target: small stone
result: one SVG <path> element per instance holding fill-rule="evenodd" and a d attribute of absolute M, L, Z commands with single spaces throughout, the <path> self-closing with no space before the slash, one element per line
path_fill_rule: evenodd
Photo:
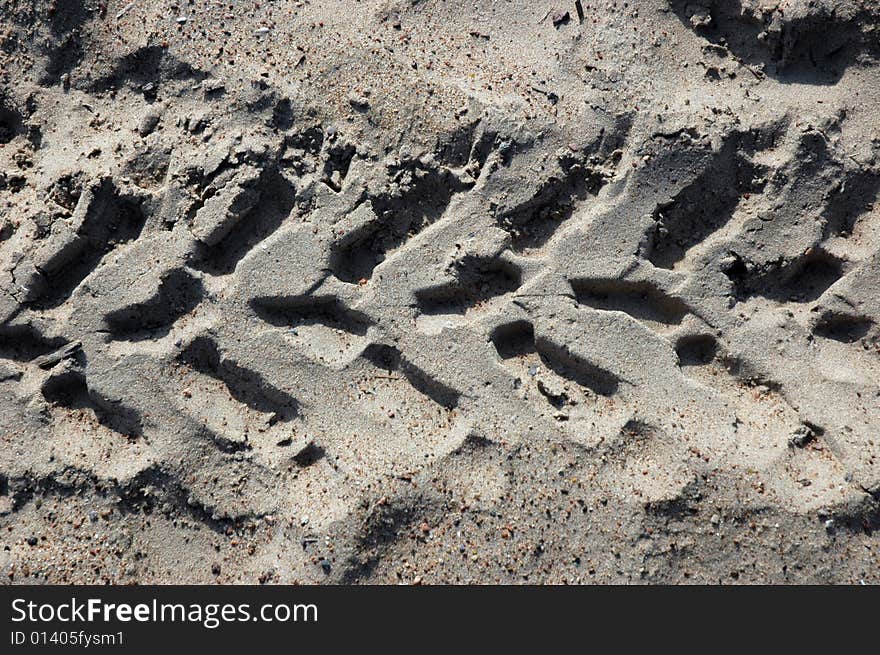
<path fill-rule="evenodd" d="M 29 536 L 27 540 L 28 545 L 32 546 L 36 546 L 38 542 L 38 539 L 34 536 Z"/>
<path fill-rule="evenodd" d="M 46 370 L 51 369 L 56 364 L 62 360 L 76 355 L 83 345 L 80 341 L 74 341 L 67 344 L 55 351 L 46 355 L 40 356 L 32 361 L 39 367 Z"/>
<path fill-rule="evenodd" d="M 150 113 L 144 116 L 139 125 L 138 130 L 138 134 L 143 137 L 147 136 L 155 130 L 160 120 L 159 114 L 154 113 Z"/>
<path fill-rule="evenodd" d="M 549 377 L 541 377 L 537 379 L 538 391 L 555 405 L 559 407 L 569 399 L 563 384 L 558 379 Z"/>
<path fill-rule="evenodd" d="M 370 106 L 369 101 L 366 96 L 358 94 L 354 92 L 348 95 L 348 100 L 351 106 L 358 111 L 364 111 L 368 110 Z"/>
<path fill-rule="evenodd" d="M 212 564 L 211 569 L 212 574 L 216 576 L 220 574 L 221 572 L 221 566 L 220 564 L 216 562 Z"/>
<path fill-rule="evenodd" d="M 693 13 L 690 18 L 691 25 L 695 28 L 708 28 L 712 23 L 712 15 L 706 10 L 702 9 Z"/>
<path fill-rule="evenodd" d="M 561 26 L 570 22 L 570 11 L 558 11 L 553 13 L 552 18 L 551 18 L 553 26 L 557 28 Z"/>
<path fill-rule="evenodd" d="M 805 446 L 815 438 L 815 433 L 811 428 L 805 425 L 798 427 L 788 440 L 789 447 L 803 448 Z"/>

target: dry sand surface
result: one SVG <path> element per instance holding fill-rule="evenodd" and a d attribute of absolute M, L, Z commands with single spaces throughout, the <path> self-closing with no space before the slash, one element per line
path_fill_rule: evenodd
<path fill-rule="evenodd" d="M 0 577 L 11 583 L 627 583 L 880 582 L 880 7 L 874 0 L 558 0 L 188 0 L 0 0 Z"/>

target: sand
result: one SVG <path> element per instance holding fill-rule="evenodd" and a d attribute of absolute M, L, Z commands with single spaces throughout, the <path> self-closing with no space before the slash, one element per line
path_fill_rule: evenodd
<path fill-rule="evenodd" d="M 880 583 L 880 152 L 880 8 L 871 0 L 581 2 L 516 0 L 90 1 L 1 0 L 0 10 L 0 579 L 13 583 Z"/>

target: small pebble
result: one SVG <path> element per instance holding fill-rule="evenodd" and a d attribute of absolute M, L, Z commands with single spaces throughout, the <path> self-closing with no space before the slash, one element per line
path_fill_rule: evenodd
<path fill-rule="evenodd" d="M 553 13 L 552 19 L 552 23 L 554 27 L 558 27 L 562 25 L 570 23 L 570 12 L 566 11 L 558 11 Z"/>

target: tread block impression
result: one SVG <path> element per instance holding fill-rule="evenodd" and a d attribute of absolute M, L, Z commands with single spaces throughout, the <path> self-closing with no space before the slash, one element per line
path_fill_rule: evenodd
<path fill-rule="evenodd" d="M 64 345 L 66 341 L 62 338 L 45 338 L 35 327 L 29 325 L 0 326 L 0 358 L 23 362 L 30 361 L 41 356 L 51 353 Z"/>
<path fill-rule="evenodd" d="M 734 135 L 728 138 L 707 169 L 683 189 L 669 202 L 657 208 L 654 214 L 655 221 L 647 254 L 648 260 L 656 266 L 671 269 L 684 259 L 688 252 L 727 224 L 744 196 L 760 190 L 754 181 L 760 169 L 750 161 L 741 150 L 747 153 L 758 147 L 744 136 Z"/>
<path fill-rule="evenodd" d="M 621 380 L 613 373 L 584 360 L 565 348 L 546 339 L 535 336 L 534 327 L 527 321 L 517 321 L 497 327 L 491 335 L 490 339 L 502 360 L 508 360 L 533 354 L 537 354 L 543 364 L 557 375 L 593 392 L 601 396 L 611 396 L 617 393 Z"/>
<path fill-rule="evenodd" d="M 110 313 L 105 317 L 105 321 L 115 338 L 122 339 L 139 340 L 143 338 L 156 338 L 167 334 L 174 322 L 194 309 L 205 296 L 201 281 L 181 269 L 176 269 L 161 280 L 157 293 L 146 302 L 132 305 Z"/>
<path fill-rule="evenodd" d="M 41 284 L 36 285 L 32 293 L 32 304 L 41 310 L 61 305 L 91 272 L 97 268 L 105 255 L 119 245 L 138 239 L 147 220 L 139 198 L 119 194 L 111 180 L 104 178 L 88 195 L 84 194 L 79 201 L 86 202 L 85 215 L 76 233 L 68 236 L 61 237 L 49 246 L 54 249 L 41 263 L 40 270 L 42 274 Z"/>
<path fill-rule="evenodd" d="M 688 307 L 682 300 L 668 295 L 649 282 L 637 282 L 615 279 L 573 279 L 571 284 L 578 302 L 596 309 L 610 311 L 622 311 L 637 319 L 668 325 L 678 324 L 689 311 Z"/>
<path fill-rule="evenodd" d="M 278 327 L 288 327 L 293 328 L 306 325 L 322 325 L 363 337 L 373 322 L 368 316 L 348 308 L 335 296 L 279 296 L 256 298 L 250 301 L 251 306 L 262 320 Z"/>
<path fill-rule="evenodd" d="M 88 386 L 84 374 L 77 370 L 68 370 L 57 376 L 49 378 L 41 389 L 43 396 L 48 402 L 70 410 L 79 410 L 91 412 L 100 424 L 123 436 L 133 439 L 143 436 L 143 421 L 138 412 L 117 402 L 106 399 Z"/>
<path fill-rule="evenodd" d="M 388 253 L 397 248 L 440 218 L 456 193 L 464 190 L 466 186 L 459 182 L 450 171 L 443 168 L 423 168 L 417 163 L 410 163 L 392 171 L 393 186 L 391 190 L 369 198 L 377 219 L 346 236 L 331 248 L 330 267 L 336 277 L 345 282 L 354 283 L 371 277 L 375 268 L 385 259 Z"/>
<path fill-rule="evenodd" d="M 208 337 L 197 337 L 178 357 L 179 361 L 190 366 L 197 371 L 220 381 L 224 384 L 233 398 L 259 412 L 274 414 L 278 420 L 285 421 L 294 419 L 299 413 L 299 404 L 295 398 L 271 385 L 257 373 L 238 365 L 234 362 L 223 357 L 216 344 Z"/>
<path fill-rule="evenodd" d="M 224 227 L 221 232 L 224 236 L 215 241 L 211 238 L 211 244 L 197 247 L 193 263 L 194 267 L 214 275 L 222 275 L 232 273 L 242 258 L 262 241 L 276 231 L 290 215 L 296 204 L 296 190 L 292 184 L 274 168 L 266 169 L 254 186 L 247 190 L 247 201 L 242 208 L 233 225 Z"/>
<path fill-rule="evenodd" d="M 571 218 L 579 205 L 589 198 L 596 195 L 606 182 L 604 175 L 599 171 L 578 163 L 573 165 L 562 175 L 550 178 L 529 201 L 495 216 L 499 226 L 510 234 L 512 239 L 512 249 L 519 254 L 540 248 L 548 242 L 562 225 Z"/>
<path fill-rule="evenodd" d="M 509 263 L 496 259 L 473 257 L 467 257 L 456 263 L 454 272 L 455 282 L 415 292 L 417 303 L 423 314 L 429 315 L 446 314 L 465 314 L 469 310 L 490 299 L 516 290 L 521 285 L 521 271 Z"/>
<path fill-rule="evenodd" d="M 382 344 L 372 344 L 365 349 L 363 357 L 378 368 L 389 372 L 396 371 L 401 373 L 414 389 L 443 407 L 449 409 L 457 406 L 460 398 L 459 392 L 434 379 L 427 373 L 406 360 L 397 348 Z"/>

